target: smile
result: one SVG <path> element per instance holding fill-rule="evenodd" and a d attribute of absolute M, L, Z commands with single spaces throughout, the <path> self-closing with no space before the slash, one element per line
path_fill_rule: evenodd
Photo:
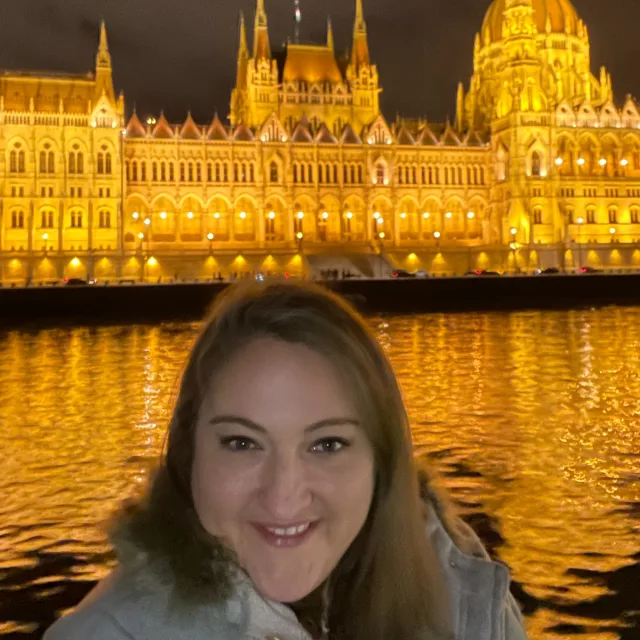
<path fill-rule="evenodd" d="M 253 523 L 254 528 L 259 532 L 264 540 L 270 545 L 278 548 L 289 547 L 294 547 L 303 543 L 317 526 L 319 521 L 314 521 L 292 525 L 287 527 L 276 527 L 268 525 Z"/>

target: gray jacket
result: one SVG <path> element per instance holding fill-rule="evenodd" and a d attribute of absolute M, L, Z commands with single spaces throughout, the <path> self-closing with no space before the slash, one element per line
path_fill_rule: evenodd
<path fill-rule="evenodd" d="M 232 598 L 222 605 L 203 605 L 190 609 L 187 616 L 172 607 L 170 586 L 155 578 L 153 566 L 146 564 L 133 573 L 117 570 L 91 592 L 75 611 L 56 622 L 44 636 L 46 640 L 313 640 L 287 606 L 262 599 L 246 578 L 237 578 Z M 456 640 L 527 640 L 518 606 L 509 592 L 510 579 L 507 567 L 490 559 L 481 542 L 470 528 L 459 519 L 445 518 L 431 502 L 427 530 L 445 570 L 454 616 L 452 637 Z"/>

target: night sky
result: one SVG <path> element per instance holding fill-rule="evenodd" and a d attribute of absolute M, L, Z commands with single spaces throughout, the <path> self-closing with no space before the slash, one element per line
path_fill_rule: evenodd
<path fill-rule="evenodd" d="M 141 116 L 164 110 L 170 120 L 181 121 L 189 108 L 198 122 L 208 122 L 216 110 L 226 118 L 230 93 L 235 77 L 238 11 L 243 10 L 250 27 L 253 23 L 254 0 L 0 0 L 0 68 L 80 72 L 92 69 L 101 16 L 106 20 L 113 62 L 116 90 L 124 90 L 129 114 L 135 104 Z M 396 113 L 438 120 L 455 116 L 455 93 L 458 80 L 468 82 L 472 69 L 473 39 L 480 26 L 490 0 L 363 0 L 372 56 L 378 67 L 383 91 L 381 104 L 387 117 L 394 120 Z M 640 97 L 639 53 L 640 1 L 634 0 L 574 0 L 574 4 L 590 29 L 593 69 L 596 73 L 602 63 L 610 69 L 618 102 L 629 93 Z M 326 17 L 332 16 L 338 51 L 349 47 L 355 0 L 301 0 L 303 16 L 301 41 L 326 41 Z M 293 0 L 266 0 L 272 46 L 276 50 L 293 32 Z"/>

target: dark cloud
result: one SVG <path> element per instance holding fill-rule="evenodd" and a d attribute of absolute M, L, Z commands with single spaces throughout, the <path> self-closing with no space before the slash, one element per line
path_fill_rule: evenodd
<path fill-rule="evenodd" d="M 180 120 L 190 108 L 197 120 L 206 121 L 216 111 L 225 116 L 234 79 L 238 13 L 244 10 L 249 27 L 252 23 L 254 0 L 0 0 L 0 68 L 82 71 L 92 68 L 101 16 L 107 21 L 117 89 L 125 91 L 129 109 L 135 104 L 141 113 L 156 112 L 163 108 L 171 119 Z M 381 105 L 391 119 L 397 112 L 410 116 L 426 115 L 433 120 L 454 115 L 456 85 L 461 79 L 467 83 L 472 70 L 473 39 L 489 4 L 489 0 L 364 0 L 372 57 L 378 65 L 383 92 Z M 577 9 L 590 28 L 593 69 L 596 74 L 601 63 L 608 66 L 613 75 L 614 89 L 620 101 L 628 93 L 640 96 L 640 82 L 635 63 L 638 51 L 636 27 L 640 19 L 639 0 L 574 0 Z M 326 18 L 331 15 L 338 49 L 345 50 L 350 44 L 354 0 L 302 0 L 303 18 L 302 39 L 320 41 L 326 37 Z M 266 0 L 272 43 L 276 49 L 293 34 L 293 0 Z"/>

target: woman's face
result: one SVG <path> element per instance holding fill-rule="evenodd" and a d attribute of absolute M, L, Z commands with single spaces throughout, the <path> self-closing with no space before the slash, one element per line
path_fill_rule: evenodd
<path fill-rule="evenodd" d="M 261 338 L 244 347 L 214 380 L 201 408 L 196 428 L 192 488 L 195 507 L 205 529 L 219 538 L 235 552 L 242 567 L 249 575 L 257 588 L 268 599 L 288 603 L 302 599 L 325 581 L 359 532 L 367 517 L 372 498 L 374 483 L 373 451 L 347 391 L 328 360 L 306 347 L 268 338 Z"/>

